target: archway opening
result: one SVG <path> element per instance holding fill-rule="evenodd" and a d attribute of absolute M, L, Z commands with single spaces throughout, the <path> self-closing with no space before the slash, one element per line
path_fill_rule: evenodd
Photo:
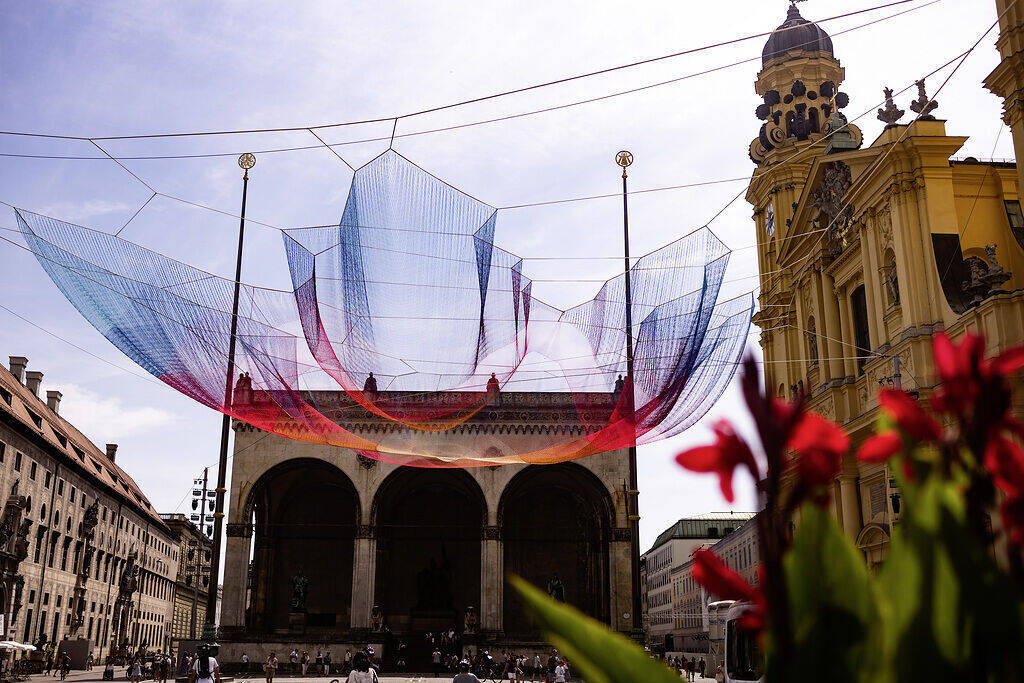
<path fill-rule="evenodd" d="M 301 629 L 327 631 L 348 628 L 351 601 L 352 571 L 355 532 L 359 521 L 358 495 L 347 475 L 328 463 L 313 459 L 301 459 L 283 463 L 264 474 L 253 489 L 253 508 L 255 520 L 255 549 L 253 560 L 252 595 L 248 620 L 250 627 L 268 632 Z M 300 574 L 308 579 L 305 588 L 305 605 L 295 604 L 295 584 L 305 583 L 296 579 Z"/>
<path fill-rule="evenodd" d="M 529 467 L 517 474 L 505 489 L 499 509 L 499 516 L 504 544 L 504 568 L 506 573 L 514 573 L 604 623 L 610 623 L 609 545 L 613 505 L 607 490 L 588 470 L 576 464 L 564 463 L 541 467 Z M 518 595 L 506 590 L 504 602 L 504 629 L 507 636 L 515 638 L 538 638 L 539 634 Z"/>
<path fill-rule="evenodd" d="M 393 473 L 382 483 L 373 506 L 373 516 L 377 526 L 377 569 L 375 603 L 380 606 L 387 625 L 394 634 L 437 632 L 451 628 L 461 630 L 467 607 L 480 608 L 481 550 L 482 527 L 486 518 L 486 503 L 479 485 L 462 470 L 401 468 Z"/>

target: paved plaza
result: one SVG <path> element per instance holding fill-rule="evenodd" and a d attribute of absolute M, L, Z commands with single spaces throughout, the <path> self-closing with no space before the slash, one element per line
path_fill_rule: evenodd
<path fill-rule="evenodd" d="M 453 675 L 443 675 L 437 678 L 430 675 L 414 674 L 393 675 L 385 673 L 380 676 L 381 683 L 423 683 L 429 681 L 450 681 Z M 69 683 L 89 683 L 102 680 L 102 667 L 94 667 L 93 671 L 72 671 L 65 680 Z M 343 683 L 346 678 L 337 674 L 330 677 L 308 678 L 281 676 L 275 677 L 275 683 L 330 683 L 334 680 Z M 41 674 L 31 676 L 28 683 L 60 683 L 60 677 Z M 254 683 L 263 683 L 264 679 L 262 676 L 249 675 L 235 678 L 236 681 L 250 681 Z M 117 667 L 115 674 L 115 683 L 122 683 L 127 680 L 125 676 L 123 667 Z M 713 678 L 699 678 L 693 679 L 698 683 L 715 683 Z M 586 683 L 581 679 L 573 676 L 572 683 Z M 489 681 L 493 679 L 483 679 Z"/>

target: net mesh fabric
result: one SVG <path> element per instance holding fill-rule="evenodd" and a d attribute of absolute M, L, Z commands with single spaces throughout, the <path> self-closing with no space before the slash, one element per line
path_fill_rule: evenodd
<path fill-rule="evenodd" d="M 752 296 L 718 301 L 730 250 L 705 227 L 637 260 L 630 269 L 635 345 L 634 381 L 616 382 L 625 373 L 625 274 L 607 280 L 593 299 L 563 311 L 536 298 L 521 258 L 496 246 L 497 210 L 436 178 L 391 149 L 356 171 L 339 226 L 281 231 L 293 289 L 285 292 L 241 283 L 233 396 L 224 400 L 234 283 L 114 236 L 19 209 L 15 214 L 26 242 L 55 284 L 94 327 L 146 371 L 195 400 L 272 433 L 296 439 L 351 448 L 373 458 L 409 465 L 441 467 L 556 462 L 657 440 L 679 433 L 701 417 L 725 390 L 743 350 L 753 307 Z M 561 428 L 523 432 L 478 429 L 497 404 L 532 392 L 547 392 L 546 402 L 561 405 Z M 453 430 L 482 435 L 453 444 L 444 434 Z"/>

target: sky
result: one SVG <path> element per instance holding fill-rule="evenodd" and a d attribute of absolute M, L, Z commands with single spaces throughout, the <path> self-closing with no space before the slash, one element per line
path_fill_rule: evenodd
<path fill-rule="evenodd" d="M 91 136 L 303 126 L 395 116 L 771 30 L 785 19 L 786 0 L 736 0 L 732 2 L 299 2 L 0 2 L 0 130 Z M 613 159 L 619 148 L 633 152 L 632 190 L 750 176 L 749 144 L 758 129 L 754 88 L 765 37 L 397 122 L 394 148 L 433 174 L 496 207 L 618 192 L 621 180 Z M 0 240 L 0 355 L 26 355 L 31 369 L 44 371 L 43 388 L 63 391 L 62 413 L 98 444 L 119 443 L 118 460 L 162 512 L 185 511 L 193 477 L 216 470 L 220 416 L 146 375 L 79 316 L 27 251 Z M 970 47 L 995 19 L 994 0 L 924 0 L 823 24 L 846 71 L 847 117 L 871 112 L 858 122 L 870 142 L 884 126 L 873 117 L 885 85 L 899 90 Z M 151 191 L 108 159 L 35 159 L 2 154 L 103 157 L 91 143 L 0 135 L 0 201 L 113 233 L 147 201 Z M 117 140 L 101 144 L 114 156 L 225 153 L 209 159 L 124 161 L 129 170 L 160 191 L 235 214 L 240 201 L 239 152 L 317 144 L 309 132 Z M 750 434 L 735 385 L 699 423 L 680 436 L 639 449 L 642 548 L 679 517 L 727 509 L 752 510 L 756 504 L 750 479 L 739 479 L 735 503 L 724 502 L 713 476 L 685 473 L 674 464 L 674 453 L 711 440 L 710 424 L 725 416 Z M 292 152 L 260 153 L 249 183 L 248 217 L 280 227 L 338 222 L 352 173 L 326 148 Z M 499 211 L 495 243 L 521 256 L 615 256 L 621 253 L 621 202 L 612 198 Z M 237 218 L 156 197 L 128 224 L 121 236 L 218 275 L 233 278 Z M 959 155 L 1013 157 L 1010 137 L 1000 120 L 1001 102 L 980 84 L 998 62 L 992 31 L 936 97 L 949 134 L 970 136 Z M 630 200 L 631 249 L 643 254 L 703 225 L 746 186 L 743 181 L 633 195 Z M 741 197 L 710 224 L 733 252 L 723 296 L 752 291 L 757 283 L 751 208 Z M 289 286 L 279 231 L 248 223 L 243 281 L 265 286 Z M 617 260 L 528 261 L 524 273 L 539 279 L 604 279 L 617 273 Z M 504 121 L 427 134 L 419 132 L 538 110 L 686 76 L 738 62 L 744 63 L 623 96 Z M 562 308 L 593 297 L 598 283 L 537 282 L 534 294 Z M 391 136 L 392 122 L 327 129 L 319 133 L 330 144 Z M 804 17 L 814 20 L 880 4 L 869 0 L 811 0 L 800 5 Z M 387 148 L 388 140 L 345 145 L 338 152 L 356 168 Z M 15 228 L 14 212 L 0 205 L 0 228 Z M 842 31 L 914 7 L 914 11 L 838 35 Z M 916 92 L 908 91 L 896 101 L 905 110 Z M 931 94 L 949 69 L 927 83 Z M 757 329 L 752 327 L 749 344 L 756 355 Z"/>

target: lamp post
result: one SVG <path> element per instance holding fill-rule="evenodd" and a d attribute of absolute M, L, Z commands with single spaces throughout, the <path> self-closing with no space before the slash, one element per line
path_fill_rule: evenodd
<path fill-rule="evenodd" d="M 223 535 L 224 497 L 226 490 L 226 473 L 228 442 L 231 423 L 231 416 L 226 411 L 223 416 L 218 466 L 215 505 L 213 542 L 210 575 L 210 584 L 208 590 L 203 641 L 212 644 L 216 644 L 216 606 L 220 559 Z M 229 410 L 232 400 L 232 387 L 233 381 L 243 248 L 248 177 L 248 170 L 256 165 L 256 157 L 250 153 L 244 153 L 238 157 L 238 165 L 244 171 L 236 265 L 224 401 L 224 411 Z"/>
<path fill-rule="evenodd" d="M 624 390 L 629 419 L 634 431 L 633 443 L 629 446 L 629 487 L 626 492 L 625 508 L 630 527 L 632 604 L 631 609 L 633 638 L 639 642 L 643 639 L 641 605 L 639 523 L 637 458 L 635 442 L 634 359 L 632 320 L 632 298 L 629 245 L 627 168 L 634 162 L 632 152 L 621 150 L 615 156 L 615 162 L 622 170 L 624 261 L 625 317 L 627 375 Z"/>

